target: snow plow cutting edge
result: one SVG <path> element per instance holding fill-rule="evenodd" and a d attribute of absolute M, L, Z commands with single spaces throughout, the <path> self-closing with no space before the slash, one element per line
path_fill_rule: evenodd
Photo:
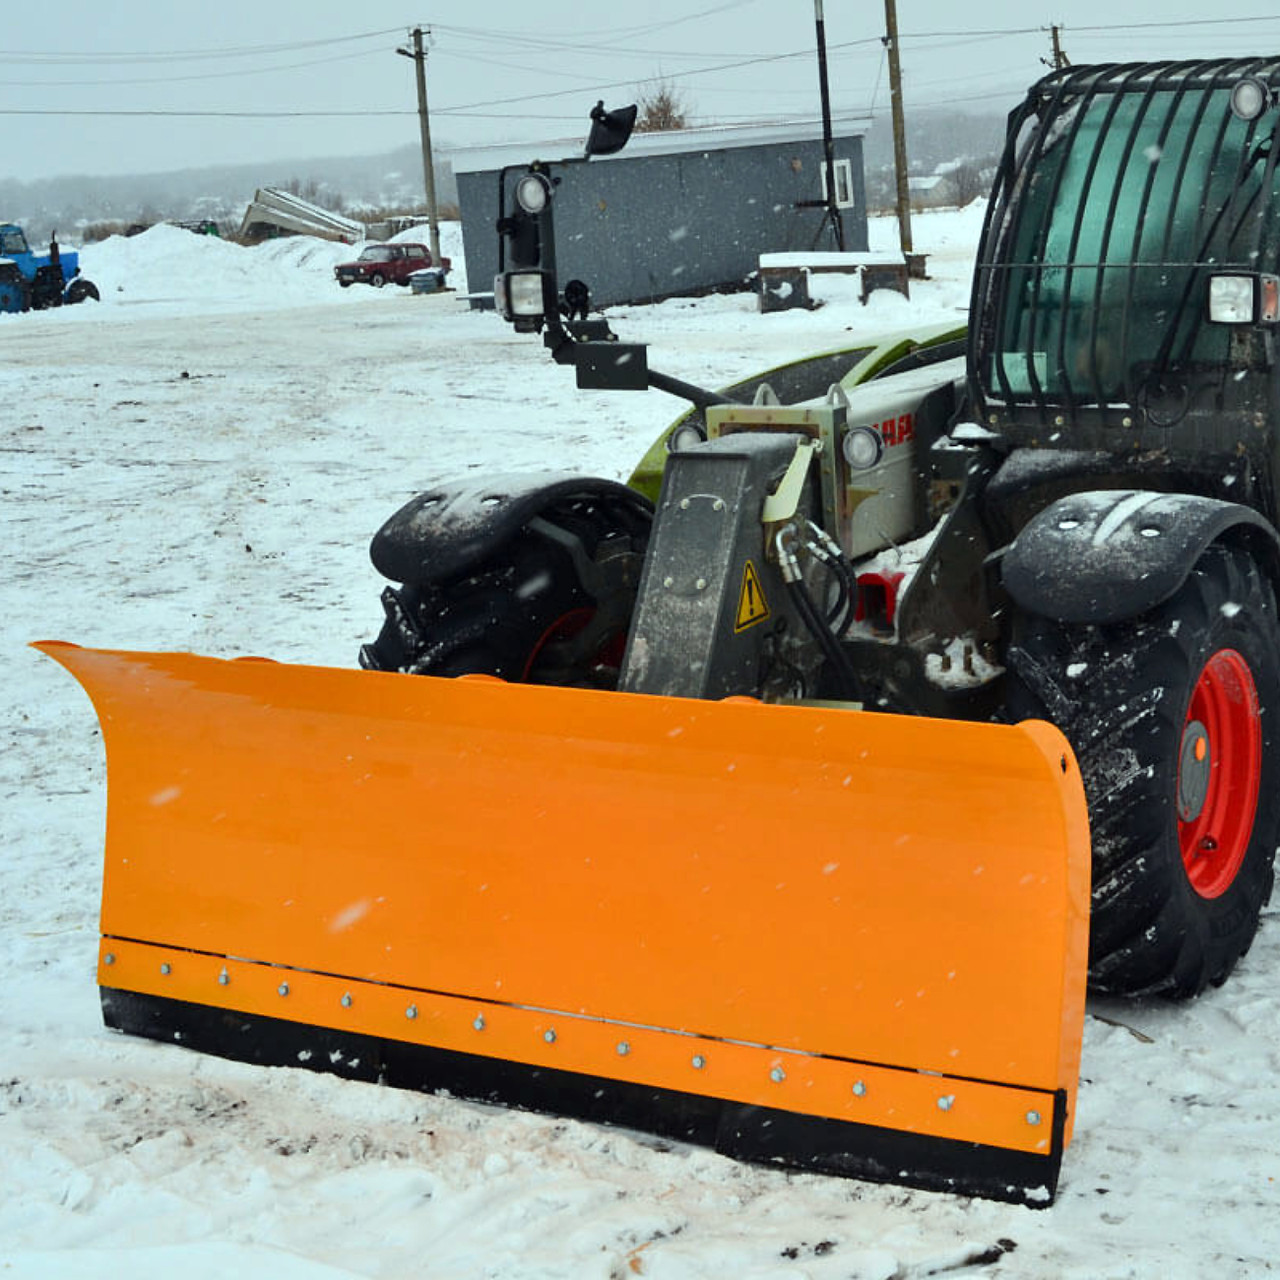
<path fill-rule="evenodd" d="M 90 695 L 102 724 L 110 776 L 99 976 L 108 1025 L 241 1060 L 306 1067 L 649 1129 L 743 1158 L 1038 1204 L 1051 1202 L 1073 1112 L 1084 1006 L 1090 840 L 1081 783 L 1065 738 L 1045 723 L 1002 726 L 735 700 L 722 702 L 160 654 L 101 651 L 46 641 L 36 646 L 72 672 Z"/>

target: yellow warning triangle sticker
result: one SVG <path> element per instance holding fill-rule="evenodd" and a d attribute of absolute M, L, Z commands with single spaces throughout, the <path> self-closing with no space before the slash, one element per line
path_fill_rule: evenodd
<path fill-rule="evenodd" d="M 761 586 L 757 571 L 752 561 L 748 559 L 745 563 L 739 602 L 734 629 L 736 633 L 770 617 L 770 610 Z"/>

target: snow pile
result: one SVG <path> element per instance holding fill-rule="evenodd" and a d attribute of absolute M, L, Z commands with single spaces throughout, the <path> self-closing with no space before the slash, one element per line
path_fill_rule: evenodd
<path fill-rule="evenodd" d="M 307 236 L 289 236 L 246 247 L 210 236 L 200 236 L 168 224 L 158 224 L 134 237 L 114 236 L 81 250 L 81 272 L 99 287 L 104 307 L 137 306 L 181 312 L 241 309 L 247 307 L 278 309 L 332 300 L 351 292 L 339 289 L 332 268 L 357 256 L 362 248 Z M 454 262 L 450 283 L 457 289 L 466 288 L 460 224 L 446 221 L 440 228 L 442 253 Z M 427 226 L 419 226 L 397 235 L 395 241 L 429 243 Z"/>
<path fill-rule="evenodd" d="M 0 519 L 7 562 L 0 586 L 0 638 L 7 661 L 0 715 L 0 1272 L 16 1280 L 118 1276 L 319 1280 L 428 1275 L 443 1280 L 705 1280 L 888 1280 L 952 1274 L 1044 1280 L 1192 1280 L 1269 1274 L 1280 1256 L 1280 917 L 1273 907 L 1252 950 L 1228 984 L 1186 1007 L 1091 1001 L 1076 1124 L 1057 1204 L 1046 1212 L 739 1165 L 703 1150 L 628 1133 L 283 1070 L 256 1068 L 103 1032 L 95 986 L 105 787 L 101 740 L 89 703 L 65 672 L 25 646 L 38 637 L 131 648 L 262 655 L 348 667 L 381 622 L 380 580 L 367 561 L 368 538 L 406 499 L 441 477 L 553 468 L 622 477 L 683 405 L 664 394 L 582 393 L 535 341 L 445 295 L 337 288 L 329 269 L 342 248 L 289 240 L 248 250 L 160 227 L 138 238 L 89 247 L 86 273 L 108 284 L 104 304 L 7 318 L 0 378 Z M 813 351 L 859 343 L 891 326 L 961 320 L 980 211 L 968 209 L 913 220 L 932 278 L 860 305 L 839 280 L 814 277 L 822 308 L 761 316 L 751 295 L 682 300 L 610 313 L 623 340 L 650 340 L 653 365 L 692 382 L 722 384 Z"/>
<path fill-rule="evenodd" d="M 959 209 L 929 209 L 913 212 L 911 216 L 913 250 L 928 254 L 931 262 L 936 255 L 950 259 L 953 255 L 971 262 L 980 236 L 988 202 L 984 199 L 976 199 Z M 877 217 L 869 220 L 869 237 L 871 250 L 881 252 L 896 250 L 899 245 L 899 233 L 896 217 Z"/>

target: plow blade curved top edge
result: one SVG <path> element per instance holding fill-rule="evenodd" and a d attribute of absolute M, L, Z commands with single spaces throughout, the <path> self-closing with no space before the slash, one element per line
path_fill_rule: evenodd
<path fill-rule="evenodd" d="M 1064 739 L 1048 725 L 996 726 L 811 707 L 692 700 L 161 654 L 102 651 L 47 641 L 37 646 L 70 670 L 89 693 L 104 729 L 109 783 L 99 979 L 110 1024 L 251 1061 L 278 1061 L 643 1127 L 712 1144 L 732 1155 L 1036 1203 L 1051 1201 L 1074 1109 L 1084 1005 L 1089 893 L 1088 825 L 1078 772 Z"/>

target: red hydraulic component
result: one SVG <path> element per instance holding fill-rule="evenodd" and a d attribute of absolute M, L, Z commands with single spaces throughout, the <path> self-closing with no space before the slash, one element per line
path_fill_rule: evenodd
<path fill-rule="evenodd" d="M 873 626 L 892 629 L 896 611 L 898 592 L 906 575 L 901 571 L 868 571 L 857 575 L 857 595 L 855 621 L 868 621 Z"/>

